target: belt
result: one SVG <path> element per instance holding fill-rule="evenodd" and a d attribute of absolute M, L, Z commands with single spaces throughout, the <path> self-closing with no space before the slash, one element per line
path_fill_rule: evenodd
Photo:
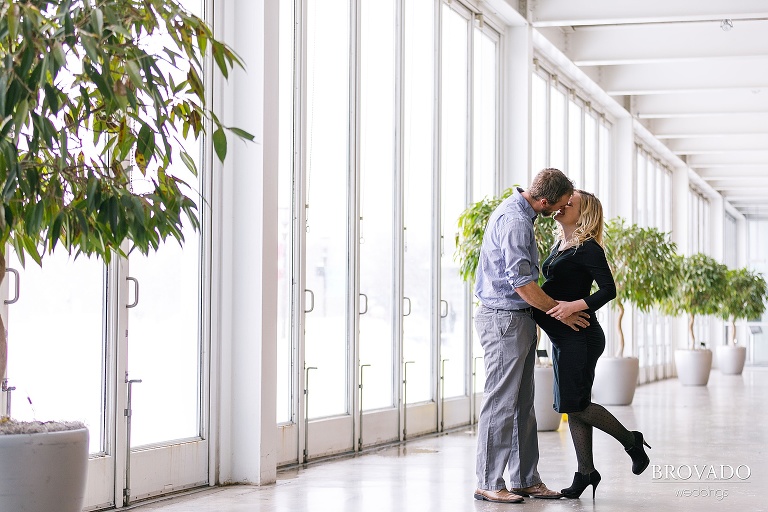
<path fill-rule="evenodd" d="M 495 312 L 523 312 L 532 313 L 532 309 L 534 309 L 530 306 L 525 308 L 517 309 L 509 309 L 493 308 L 483 305 L 482 306 L 482 307 Z"/>

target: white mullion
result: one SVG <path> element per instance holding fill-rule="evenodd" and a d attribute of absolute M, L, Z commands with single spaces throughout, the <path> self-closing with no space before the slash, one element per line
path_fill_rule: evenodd
<path fill-rule="evenodd" d="M 294 104 L 293 191 L 292 207 L 294 220 L 293 225 L 294 242 L 292 267 L 293 271 L 292 295 L 293 355 L 295 363 L 293 367 L 293 414 L 296 424 L 297 462 L 302 462 L 307 447 L 305 442 L 306 414 L 304 397 L 306 356 L 305 351 L 305 342 L 306 274 L 306 262 L 307 176 L 307 149 L 306 145 L 307 115 L 307 16 L 309 0 L 295 0 L 297 26 L 301 28 L 295 32 Z"/>
<path fill-rule="evenodd" d="M 361 115 L 360 111 L 361 101 L 361 70 L 360 3 L 350 0 L 349 76 L 350 94 L 349 130 L 348 199 L 348 270 L 347 345 L 348 360 L 347 397 L 348 411 L 352 418 L 352 442 L 353 450 L 357 450 L 357 441 L 359 434 L 358 415 L 360 407 L 358 388 L 359 382 L 359 319 L 360 287 L 360 204 L 361 182 L 360 138 Z"/>
<path fill-rule="evenodd" d="M 432 323 L 430 340 L 432 348 L 431 368 L 432 384 L 431 398 L 436 404 L 437 414 L 435 420 L 435 430 L 439 432 L 440 414 L 439 385 L 441 352 L 440 333 L 441 266 L 441 253 L 443 240 L 441 179 L 442 163 L 442 79 L 442 58 L 443 54 L 442 41 L 442 14 L 444 3 L 440 0 L 435 0 L 435 20 L 434 30 L 435 50 L 434 73 L 433 77 L 435 97 L 433 117 L 434 137 L 435 141 L 433 145 L 433 223 L 432 227 L 433 235 L 433 242 L 432 297 L 430 310 Z"/>
<path fill-rule="evenodd" d="M 406 405 L 403 400 L 402 372 L 404 355 L 403 305 L 405 285 L 404 244 L 405 195 L 404 197 L 405 182 L 404 171 L 405 167 L 404 142 L 404 99 L 405 57 L 404 53 L 405 43 L 405 0 L 397 0 L 396 5 L 395 70 L 395 130 L 394 159 L 395 165 L 393 195 L 395 239 L 393 245 L 394 285 L 392 289 L 392 330 L 393 356 L 392 361 L 393 383 L 393 405 L 397 408 L 398 441 L 403 439 L 402 411 Z"/>

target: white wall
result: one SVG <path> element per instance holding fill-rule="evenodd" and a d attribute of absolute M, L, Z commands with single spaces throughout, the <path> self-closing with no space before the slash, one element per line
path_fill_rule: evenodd
<path fill-rule="evenodd" d="M 215 107 L 224 125 L 241 127 L 256 137 L 251 144 L 230 138 L 228 158 L 223 167 L 214 160 L 213 234 L 213 258 L 214 304 L 219 305 L 212 313 L 212 449 L 213 483 L 273 483 L 276 479 L 276 398 L 277 206 L 277 114 L 278 2 L 263 0 L 226 0 L 215 3 L 214 28 L 216 36 L 230 45 L 244 61 L 246 70 L 235 70 L 225 84 L 220 77 L 214 82 Z"/>

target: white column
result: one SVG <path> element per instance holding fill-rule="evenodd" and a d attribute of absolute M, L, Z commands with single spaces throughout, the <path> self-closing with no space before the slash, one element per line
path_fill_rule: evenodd
<path fill-rule="evenodd" d="M 677 253 L 683 255 L 690 255 L 688 246 L 689 216 L 688 204 L 689 198 L 689 183 L 688 170 L 685 166 L 673 169 L 671 182 L 672 190 L 671 198 L 672 202 L 671 209 L 672 224 L 671 235 L 671 240 L 677 244 Z M 679 348 L 684 349 L 688 347 L 687 315 L 681 314 L 672 320 L 672 334 L 675 339 L 673 343 Z"/>
<path fill-rule="evenodd" d="M 276 377 L 277 228 L 278 38 L 278 2 L 259 0 L 225 0 L 216 4 L 215 31 L 218 38 L 229 44 L 244 61 L 245 69 L 232 71 L 226 83 L 219 76 L 214 83 L 214 105 L 221 120 L 225 125 L 242 128 L 255 136 L 254 142 L 244 142 L 228 135 L 228 158 L 222 167 L 214 157 L 214 197 L 212 203 L 214 217 L 212 343 L 212 458 L 215 483 L 241 483 L 268 484 L 276 481 Z"/>
<path fill-rule="evenodd" d="M 688 204 L 689 198 L 689 184 L 688 169 L 683 167 L 673 169 L 671 183 L 672 188 L 671 199 L 671 215 L 672 219 L 671 234 L 671 240 L 677 244 L 677 253 L 685 255 L 689 255 L 688 239 L 689 229 L 689 218 Z"/>
<path fill-rule="evenodd" d="M 610 198 L 600 198 L 604 208 L 604 213 L 606 220 L 619 216 L 625 219 L 626 223 L 633 224 L 635 217 L 635 207 L 636 169 L 635 148 L 633 124 L 633 119 L 628 115 L 617 119 L 613 128 L 612 138 L 613 152 L 613 159 L 611 170 L 610 182 L 612 193 Z"/>
<path fill-rule="evenodd" d="M 502 142 L 503 158 L 501 185 L 501 191 L 516 184 L 527 188 L 532 178 L 530 157 L 531 149 L 531 77 L 533 57 L 533 50 L 530 25 L 512 26 L 507 28 L 504 64 L 505 80 L 504 99 L 503 103 L 505 126 Z"/>
<path fill-rule="evenodd" d="M 725 209 L 723 197 L 719 194 L 710 198 L 709 204 L 710 218 L 710 256 L 719 262 L 723 263 L 725 256 L 725 249 L 724 245 L 725 233 L 724 229 L 725 217 Z"/>
<path fill-rule="evenodd" d="M 748 229 L 748 222 L 745 216 L 741 216 L 737 218 L 737 265 L 739 268 L 748 266 L 749 261 Z"/>

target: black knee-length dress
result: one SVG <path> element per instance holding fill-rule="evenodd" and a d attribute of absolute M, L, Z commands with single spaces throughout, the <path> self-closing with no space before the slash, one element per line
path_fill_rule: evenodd
<path fill-rule="evenodd" d="M 591 238 L 578 246 L 559 251 L 556 247 L 543 263 L 541 269 L 547 281 L 541 287 L 549 296 L 557 300 L 568 301 L 584 299 L 588 307 L 590 327 L 576 331 L 542 311 L 534 308 L 534 317 L 537 323 L 549 336 L 553 347 L 554 383 L 554 410 L 563 413 L 581 411 L 591 403 L 591 393 L 597 360 L 605 349 L 605 336 L 594 312 L 616 297 L 616 287 L 602 247 Z M 597 284 L 598 290 L 590 294 L 593 282 Z"/>

